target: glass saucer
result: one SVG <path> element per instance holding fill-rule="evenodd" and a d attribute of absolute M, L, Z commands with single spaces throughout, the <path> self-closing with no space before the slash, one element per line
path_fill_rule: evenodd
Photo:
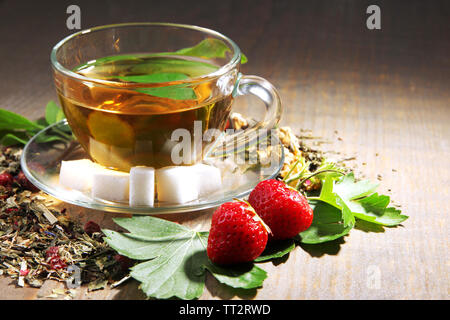
<path fill-rule="evenodd" d="M 59 184 L 59 176 L 60 164 L 62 160 L 71 160 L 89 158 L 78 142 L 73 137 L 65 119 L 42 130 L 28 142 L 24 148 L 21 159 L 22 170 L 30 182 L 48 194 L 65 202 L 87 208 L 110 212 L 138 214 L 150 215 L 189 212 L 215 207 L 234 198 L 243 198 L 262 180 L 276 177 L 281 169 L 284 159 L 284 151 L 278 137 L 272 137 L 270 144 L 265 144 L 261 149 L 261 143 L 257 153 L 249 147 L 245 148 L 237 147 L 226 153 L 227 157 L 231 154 L 238 157 L 258 154 L 270 154 L 271 160 L 270 165 L 263 165 L 266 161 L 259 156 L 253 157 L 253 161 L 248 161 L 238 165 L 237 172 L 224 174 L 223 178 L 233 182 L 225 185 L 220 192 L 213 193 L 188 203 L 180 204 L 173 204 L 155 201 L 154 207 L 130 207 L 128 203 L 112 202 L 94 198 L 89 194 L 65 188 Z M 216 159 L 220 153 L 216 148 L 214 154 L 210 154 L 209 158 L 205 159 L 209 163 Z"/>

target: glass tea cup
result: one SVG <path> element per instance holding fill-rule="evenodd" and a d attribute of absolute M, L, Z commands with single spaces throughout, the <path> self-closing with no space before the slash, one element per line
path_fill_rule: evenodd
<path fill-rule="evenodd" d="M 189 165 L 199 162 L 217 146 L 217 141 L 222 141 L 234 98 L 239 95 L 251 94 L 261 99 L 266 107 L 264 118 L 248 129 L 232 134 L 228 133 L 225 141 L 233 141 L 235 147 L 259 130 L 270 130 L 278 123 L 281 113 L 281 102 L 276 89 L 265 79 L 255 76 L 240 75 L 239 71 L 242 55 L 238 46 L 230 39 L 215 31 L 195 26 L 165 23 L 127 23 L 97 27 L 72 34 L 61 41 L 52 49 L 51 57 L 57 94 L 70 127 L 83 148 L 94 161 L 108 168 L 126 171 L 135 166 L 149 166 L 157 168 L 172 165 Z"/>

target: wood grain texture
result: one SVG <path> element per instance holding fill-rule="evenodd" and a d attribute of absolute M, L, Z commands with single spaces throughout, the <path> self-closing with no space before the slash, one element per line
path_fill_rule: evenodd
<path fill-rule="evenodd" d="M 284 104 L 282 124 L 292 126 L 295 130 L 310 129 L 313 134 L 334 142 L 326 147 L 357 156 L 357 162 L 365 175 L 372 180 L 382 177 L 380 191 L 387 192 L 409 218 L 401 227 L 370 230 L 361 226 L 345 238 L 323 245 L 305 245 L 292 252 L 288 259 L 277 264 L 266 263 L 261 266 L 270 273 L 262 289 L 251 291 L 238 291 L 219 285 L 212 277 L 208 277 L 203 299 L 449 299 L 449 229 L 448 225 L 450 172 L 448 160 L 450 156 L 450 29 L 449 25 L 450 5 L 449 1 L 377 1 L 382 13 L 382 30 L 370 31 L 365 27 L 367 1 L 222 1 L 213 4 L 209 1 L 165 1 L 102 2 L 76 1 L 82 9 L 82 28 L 110 23 L 134 21 L 166 21 L 200 25 L 220 31 L 235 40 L 250 60 L 241 71 L 265 77 L 278 88 Z M 55 96 L 50 70 L 49 55 L 52 46 L 70 32 L 65 27 L 67 1 L 49 2 L 32 4 L 13 1 L 0 1 L 0 73 L 0 107 L 35 118 L 42 116 L 45 104 Z M 50 282 L 40 289 L 17 288 L 10 278 L 0 278 L 0 299 L 42 299 L 60 284 Z M 135 281 L 116 289 L 87 293 L 85 288 L 79 289 L 76 299 L 143 299 Z M 106 226 L 111 225 L 111 215 L 70 207 L 71 214 L 81 220 L 92 219 Z M 208 228 L 211 211 L 172 217 L 192 226 Z M 380 287 L 373 286 L 369 277 L 379 269 Z M 241 104 L 241 110 L 247 114 L 257 113 L 256 107 Z"/>

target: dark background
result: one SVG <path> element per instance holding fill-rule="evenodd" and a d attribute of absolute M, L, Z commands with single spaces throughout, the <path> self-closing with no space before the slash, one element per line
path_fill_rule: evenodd
<path fill-rule="evenodd" d="M 28 109 L 32 116 L 38 117 L 48 100 L 55 97 L 51 75 L 49 57 L 52 46 L 65 36 L 73 32 L 66 28 L 66 8 L 71 4 L 80 5 L 82 29 L 100 25 L 123 22 L 140 21 L 172 22 L 190 24 L 211 28 L 228 36 L 238 44 L 249 59 L 249 63 L 242 68 L 245 73 L 257 74 L 270 80 L 281 92 L 285 107 L 300 110 L 314 106 L 298 102 L 312 85 L 311 76 L 317 81 L 332 81 L 329 90 L 339 90 L 335 83 L 356 80 L 360 83 L 369 85 L 383 75 L 386 81 L 398 81 L 401 85 L 427 88 L 433 92 L 444 92 L 449 90 L 450 70 L 450 1 L 389 1 L 315 0 L 299 1 L 273 0 L 249 1 L 239 0 L 207 1 L 203 0 L 89 1 L 4 1 L 0 2 L 0 75 L 0 107 L 11 109 Z M 372 3 L 381 7 L 381 30 L 367 30 L 366 25 L 366 9 Z M 290 96 L 293 84 L 301 88 L 295 97 Z"/>

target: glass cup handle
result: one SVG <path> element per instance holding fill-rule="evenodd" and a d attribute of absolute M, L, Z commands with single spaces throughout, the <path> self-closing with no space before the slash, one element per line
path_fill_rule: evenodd
<path fill-rule="evenodd" d="M 280 119 L 282 111 L 281 106 L 281 100 L 277 91 L 272 84 L 263 78 L 251 75 L 241 75 L 238 79 L 233 95 L 236 96 L 240 96 L 248 94 L 251 94 L 257 97 L 263 101 L 266 107 L 266 111 L 264 119 L 248 130 L 268 129 L 269 130 L 276 126 Z"/>
<path fill-rule="evenodd" d="M 266 107 L 266 111 L 263 119 L 252 126 L 241 131 L 229 134 L 228 132 L 224 135 L 223 139 L 212 148 L 208 156 L 221 154 L 224 155 L 231 151 L 236 149 L 252 140 L 257 139 L 261 132 L 263 134 L 272 129 L 278 124 L 282 113 L 281 100 L 277 91 L 273 85 L 263 78 L 251 75 L 243 75 L 239 74 L 233 91 L 233 96 L 240 96 L 250 94 L 255 96 L 262 100 Z"/>
<path fill-rule="evenodd" d="M 250 137 L 257 137 L 260 130 L 267 131 L 273 129 L 279 122 L 282 113 L 281 100 L 277 91 L 273 85 L 263 78 L 251 75 L 239 75 L 233 94 L 235 96 L 240 96 L 250 94 L 255 96 L 262 100 L 266 107 L 266 111 L 263 119 L 251 127 L 230 135 L 227 135 L 226 140 L 231 141 L 239 145 L 249 140 Z"/>

